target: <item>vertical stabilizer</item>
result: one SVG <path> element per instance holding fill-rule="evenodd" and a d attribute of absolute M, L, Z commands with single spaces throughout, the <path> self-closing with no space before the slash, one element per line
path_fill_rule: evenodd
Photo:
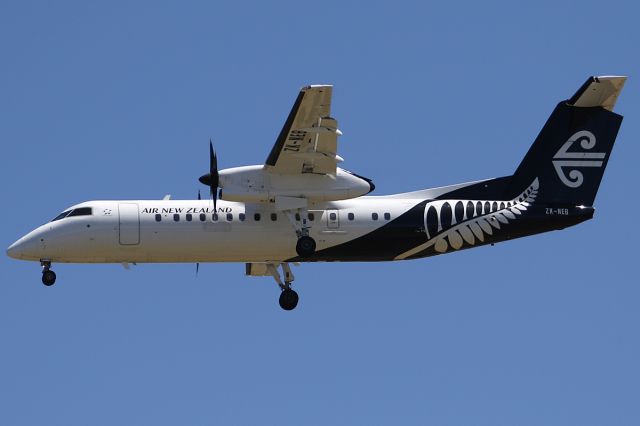
<path fill-rule="evenodd" d="M 592 206 L 622 121 L 622 116 L 613 112 L 613 108 L 627 77 L 605 76 L 603 77 L 590 77 L 571 98 L 558 104 L 511 179 L 508 188 L 508 194 L 516 194 L 538 177 L 540 185 L 539 202 L 549 204 L 577 205 Z"/>

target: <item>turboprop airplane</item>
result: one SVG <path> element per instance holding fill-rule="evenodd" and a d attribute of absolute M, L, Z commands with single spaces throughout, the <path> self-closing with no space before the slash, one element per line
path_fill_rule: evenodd
<path fill-rule="evenodd" d="M 589 78 L 571 98 L 558 104 L 513 175 L 450 186 L 384 196 L 366 196 L 375 189 L 371 180 L 337 167 L 343 160 L 337 153 L 338 125 L 330 113 L 332 85 L 314 85 L 302 88 L 265 164 L 218 170 L 216 154 L 210 141 L 210 169 L 199 180 L 210 188 L 211 200 L 137 200 L 91 201 L 72 206 L 18 240 L 7 249 L 9 257 L 41 262 L 43 284 L 49 287 L 55 283 L 56 275 L 51 268 L 53 263 L 122 263 L 127 268 L 129 264 L 168 262 L 244 262 L 248 276 L 272 276 L 281 289 L 279 303 L 284 310 L 293 310 L 298 304 L 298 295 L 291 287 L 294 277 L 289 263 L 328 261 L 389 261 L 422 258 L 569 227 L 591 219 L 594 214 L 593 203 L 622 120 L 612 109 L 627 77 L 604 76 Z"/>

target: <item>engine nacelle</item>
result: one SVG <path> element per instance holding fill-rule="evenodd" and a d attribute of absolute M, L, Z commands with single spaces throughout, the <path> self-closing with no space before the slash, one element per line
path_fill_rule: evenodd
<path fill-rule="evenodd" d="M 372 182 L 368 179 L 338 168 L 335 176 L 308 173 L 299 175 L 285 175 L 268 172 L 263 166 L 247 166 L 220 170 L 220 196 L 222 200 L 244 202 L 273 202 L 277 196 L 304 198 L 311 202 L 318 201 L 334 201 L 355 198 L 370 193 L 375 187 Z"/>

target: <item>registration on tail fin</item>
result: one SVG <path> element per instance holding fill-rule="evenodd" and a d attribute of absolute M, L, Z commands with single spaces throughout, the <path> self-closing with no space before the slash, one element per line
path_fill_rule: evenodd
<path fill-rule="evenodd" d="M 623 117 L 613 112 L 613 108 L 627 78 L 620 76 L 604 76 L 589 78 L 571 98 L 558 104 L 523 160 L 510 180 L 508 187 L 508 193 L 516 193 L 531 183 L 535 178 L 539 179 L 540 187 L 539 202 L 548 204 L 592 206 L 613 147 Z"/>

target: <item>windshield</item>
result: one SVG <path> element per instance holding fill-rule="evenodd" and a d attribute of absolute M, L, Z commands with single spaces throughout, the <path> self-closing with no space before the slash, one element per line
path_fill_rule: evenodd
<path fill-rule="evenodd" d="M 52 218 L 52 222 L 55 221 L 59 220 L 67 216 L 71 211 L 72 210 L 68 210 L 61 213 L 53 219 Z"/>
<path fill-rule="evenodd" d="M 92 208 L 90 207 L 81 207 L 83 208 L 78 208 L 74 209 L 69 213 L 68 217 L 77 216 L 84 216 L 91 215 L 92 213 Z"/>
<path fill-rule="evenodd" d="M 78 216 L 83 216 L 92 215 L 92 208 L 90 207 L 80 207 L 82 208 L 78 208 L 70 210 L 65 211 L 60 214 L 54 218 L 51 222 L 59 220 L 67 217 Z"/>

